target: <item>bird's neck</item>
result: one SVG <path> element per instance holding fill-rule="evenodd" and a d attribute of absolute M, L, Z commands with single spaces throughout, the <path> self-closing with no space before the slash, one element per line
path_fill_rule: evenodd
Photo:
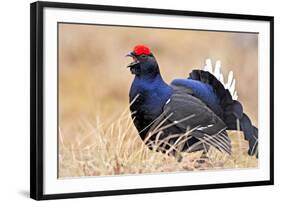
<path fill-rule="evenodd" d="M 163 80 L 160 74 L 160 72 L 153 77 L 139 76 L 135 76 L 131 89 L 130 94 L 130 98 L 133 99 L 136 95 L 140 94 L 143 96 L 145 96 L 145 100 L 151 102 L 155 103 L 156 101 L 161 102 L 161 104 L 169 98 L 172 92 L 172 88 Z"/>
<path fill-rule="evenodd" d="M 140 87 L 146 89 L 146 88 L 151 89 L 163 89 L 170 88 L 170 87 L 163 79 L 160 73 L 158 73 L 154 75 L 141 75 L 135 76 L 133 83 L 134 85 L 134 83 Z"/>
<path fill-rule="evenodd" d="M 142 72 L 139 74 L 135 75 L 135 79 L 144 81 L 148 82 L 152 82 L 157 80 L 161 81 L 160 80 L 164 82 L 159 71 L 159 69 L 155 69 L 151 70 L 150 71 L 148 70 L 144 72 Z"/>

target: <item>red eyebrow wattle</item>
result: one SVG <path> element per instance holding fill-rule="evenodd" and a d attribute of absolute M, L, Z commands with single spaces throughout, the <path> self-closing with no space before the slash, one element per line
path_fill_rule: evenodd
<path fill-rule="evenodd" d="M 151 53 L 149 48 L 147 46 L 143 45 L 136 45 L 134 48 L 134 53 L 137 55 L 146 54 L 144 55 L 149 55 Z"/>

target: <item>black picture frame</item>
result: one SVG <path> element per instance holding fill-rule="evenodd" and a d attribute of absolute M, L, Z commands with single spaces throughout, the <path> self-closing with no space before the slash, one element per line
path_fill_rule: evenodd
<path fill-rule="evenodd" d="M 31 4 L 30 9 L 30 75 L 30 150 L 30 197 L 37 200 L 87 197 L 111 195 L 134 194 L 144 193 L 163 192 L 180 191 L 206 189 L 210 189 L 234 187 L 242 187 L 251 186 L 270 185 L 274 185 L 274 113 L 274 76 L 274 17 L 270 16 L 247 15 L 223 13 L 203 12 L 176 10 L 127 7 L 114 6 L 94 5 L 69 3 L 47 2 L 36 2 Z M 70 9 L 91 10 L 111 11 L 136 13 L 157 14 L 184 16 L 192 16 L 218 18 L 261 21 L 266 21 L 270 23 L 270 110 L 270 180 L 249 182 L 231 183 L 195 185 L 189 186 L 160 187 L 150 188 L 106 191 L 53 194 L 47 195 L 43 193 L 43 130 L 44 126 L 43 121 L 43 108 L 44 102 L 43 89 L 43 40 L 43 26 L 44 20 L 43 9 L 47 7 L 52 8 Z"/>

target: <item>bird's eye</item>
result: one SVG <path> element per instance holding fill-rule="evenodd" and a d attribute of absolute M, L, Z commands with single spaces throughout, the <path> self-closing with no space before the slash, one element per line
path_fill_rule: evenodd
<path fill-rule="evenodd" d="M 140 56 L 140 57 L 144 59 L 145 58 L 148 56 L 143 54 Z"/>

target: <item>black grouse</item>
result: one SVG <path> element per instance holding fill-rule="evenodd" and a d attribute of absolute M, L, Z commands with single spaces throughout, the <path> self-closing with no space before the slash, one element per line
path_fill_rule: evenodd
<path fill-rule="evenodd" d="M 162 79 L 157 61 L 147 46 L 141 45 L 137 45 L 132 52 L 127 55 L 133 58 L 133 62 L 128 65 L 130 69 L 131 73 L 135 75 L 129 94 L 131 116 L 140 136 L 150 149 L 154 149 L 174 155 L 181 151 L 192 152 L 202 150 L 206 153 L 210 146 L 214 147 L 219 150 L 231 154 L 231 143 L 226 130 L 240 130 L 244 132 L 245 139 L 249 142 L 249 147 L 248 154 L 258 156 L 258 129 L 252 125 L 251 121 L 248 116 L 244 113 L 241 103 L 236 100 L 237 96 L 236 91 L 232 96 L 230 92 L 233 88 L 235 84 L 230 87 L 231 89 L 225 88 L 223 83 L 214 75 L 218 74 L 217 77 L 222 76 L 216 72 L 213 74 L 208 71 L 200 70 L 197 69 L 192 71 L 187 79 L 176 79 L 169 85 Z M 210 66 L 207 65 L 207 70 Z"/>

